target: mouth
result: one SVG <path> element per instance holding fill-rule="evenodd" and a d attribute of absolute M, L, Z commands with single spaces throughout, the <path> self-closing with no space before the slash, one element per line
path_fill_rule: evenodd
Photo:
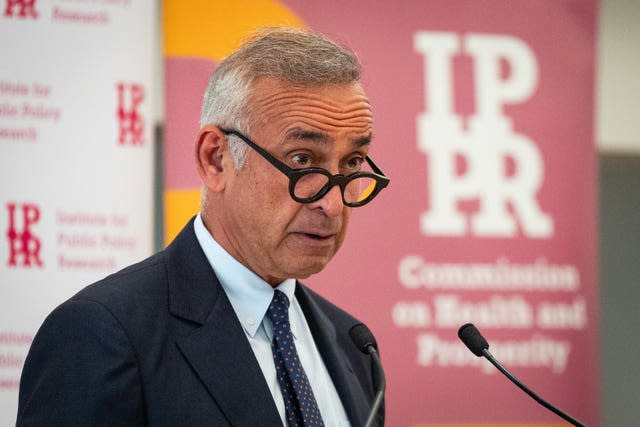
<path fill-rule="evenodd" d="M 312 240 L 319 241 L 324 241 L 331 240 L 334 236 L 334 234 L 326 234 L 310 233 L 302 232 L 298 234 L 300 234 L 303 236 Z"/>
<path fill-rule="evenodd" d="M 289 236 L 292 244 L 296 246 L 302 251 L 308 250 L 315 251 L 326 251 L 331 249 L 335 250 L 341 242 L 342 225 L 340 221 L 330 221 L 326 219 L 312 221 L 313 218 L 308 220 L 299 222 L 291 226 L 288 231 Z"/>
<path fill-rule="evenodd" d="M 320 245 L 333 244 L 336 235 L 334 233 L 318 232 L 309 232 L 299 231 L 292 234 L 302 240 L 308 245 Z"/>

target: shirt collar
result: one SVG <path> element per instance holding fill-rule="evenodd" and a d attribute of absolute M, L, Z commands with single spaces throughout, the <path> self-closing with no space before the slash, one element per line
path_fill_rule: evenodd
<path fill-rule="evenodd" d="M 205 227 L 200 214 L 198 214 L 194 222 L 194 229 L 197 239 L 227 296 L 242 326 L 251 337 L 255 335 L 261 324 L 273 297 L 274 289 L 266 282 L 233 257 L 216 241 Z M 292 304 L 293 303 L 296 283 L 295 279 L 287 279 L 278 285 L 277 289 L 286 294 Z M 292 331 L 295 335 L 294 327 L 292 323 Z"/>

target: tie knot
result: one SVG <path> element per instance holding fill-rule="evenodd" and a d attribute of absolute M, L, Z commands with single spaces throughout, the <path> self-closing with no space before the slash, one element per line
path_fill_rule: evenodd
<path fill-rule="evenodd" d="M 267 311 L 267 315 L 271 321 L 273 325 L 275 325 L 281 322 L 289 320 L 288 309 L 290 304 L 289 300 L 285 294 L 279 290 L 275 290 L 273 298 L 271 303 Z"/>

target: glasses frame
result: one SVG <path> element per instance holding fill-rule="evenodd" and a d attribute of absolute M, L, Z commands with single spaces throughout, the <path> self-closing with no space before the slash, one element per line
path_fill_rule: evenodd
<path fill-rule="evenodd" d="M 221 132 L 227 136 L 232 135 L 236 136 L 252 148 L 273 166 L 289 178 L 289 193 L 292 199 L 297 202 L 305 204 L 312 203 L 322 198 L 336 185 L 340 187 L 343 204 L 349 207 L 359 207 L 368 203 L 376 197 L 378 193 L 388 185 L 390 180 L 373 161 L 369 156 L 364 157 L 366 161 L 374 172 L 374 173 L 364 171 L 358 172 L 348 175 L 338 174 L 334 175 L 324 168 L 313 167 L 307 168 L 294 169 L 279 160 L 267 151 L 236 130 L 219 128 Z M 328 182 L 317 193 L 310 197 L 301 198 L 296 196 L 294 190 L 297 183 L 301 178 L 312 173 L 318 173 L 328 177 Z M 345 189 L 349 182 L 359 178 L 368 178 L 372 179 L 376 182 L 376 186 L 365 199 L 355 202 L 349 202 L 345 199 L 344 194 Z"/>

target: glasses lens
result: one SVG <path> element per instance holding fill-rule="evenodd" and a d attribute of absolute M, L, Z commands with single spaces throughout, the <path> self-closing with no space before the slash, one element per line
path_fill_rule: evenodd
<path fill-rule="evenodd" d="M 304 175 L 296 182 L 294 190 L 294 196 L 302 200 L 311 198 L 314 196 L 329 182 L 329 177 L 320 173 L 310 173 L 305 175 Z"/>
<path fill-rule="evenodd" d="M 377 182 L 375 179 L 368 177 L 358 177 L 348 182 L 344 192 L 344 198 L 347 203 L 359 203 L 369 198 L 376 188 Z"/>

